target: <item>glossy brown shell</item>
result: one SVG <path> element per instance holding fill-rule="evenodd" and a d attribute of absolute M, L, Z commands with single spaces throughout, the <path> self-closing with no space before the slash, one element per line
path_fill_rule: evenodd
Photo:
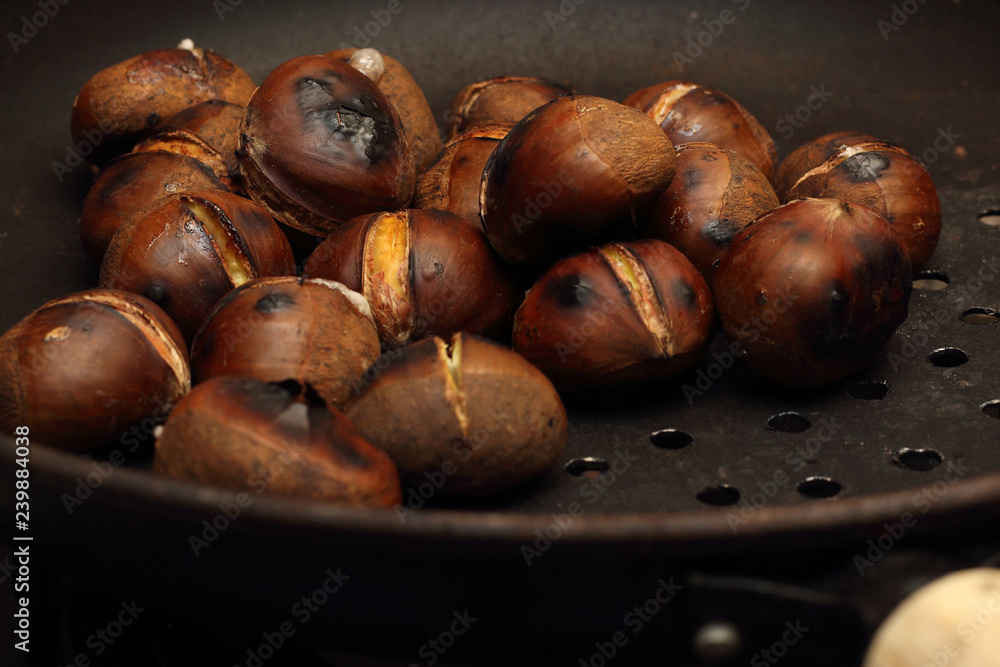
<path fill-rule="evenodd" d="M 836 381 L 858 371 L 871 362 L 907 316 L 912 274 L 906 251 L 884 218 L 870 209 L 834 199 L 804 199 L 792 201 L 762 216 L 737 236 L 715 274 L 717 312 L 727 334 L 745 350 L 745 363 L 765 377 L 790 386 L 818 386 Z"/>
<path fill-rule="evenodd" d="M 93 163 L 102 164 L 113 157 L 128 151 L 135 142 L 161 127 L 168 118 L 189 107 L 213 99 L 244 105 L 257 87 L 241 68 L 218 54 L 200 49 L 161 49 L 148 52 L 118 63 L 95 74 L 82 87 L 74 102 L 71 125 L 74 143 L 87 142 L 95 147 L 88 157 Z M 99 141 L 92 141 L 93 136 L 101 137 Z"/>
<path fill-rule="evenodd" d="M 559 97 L 576 93 L 572 88 L 539 77 L 513 76 L 503 76 L 473 83 L 460 90 L 453 102 L 448 115 L 447 136 L 449 140 L 474 127 L 495 124 L 515 124 L 535 109 Z"/>
<path fill-rule="evenodd" d="M 40 442 L 70 450 L 85 450 L 129 437 L 127 431 L 149 417 L 147 437 L 156 421 L 164 419 L 172 404 L 191 388 L 185 343 L 177 327 L 161 309 L 144 297 L 118 290 L 92 289 L 47 302 L 0 337 L 0 431 L 12 433 L 17 426 L 29 426 L 32 442 Z"/>
<path fill-rule="evenodd" d="M 577 393 L 667 380 L 694 366 L 704 354 L 714 329 L 714 311 L 711 291 L 695 267 L 680 252 L 665 242 L 653 239 L 602 246 L 561 260 L 545 271 L 526 296 L 515 317 L 513 348 L 547 375 L 562 392 Z M 611 260 L 616 257 L 630 264 L 624 272 L 616 269 Z"/>
<path fill-rule="evenodd" d="M 423 483 L 426 474 L 438 473 L 444 479 L 440 491 L 444 495 L 481 496 L 499 492 L 534 477 L 551 465 L 565 448 L 567 435 L 566 412 L 555 389 L 542 373 L 509 348 L 461 332 L 447 342 L 439 338 L 426 339 L 407 346 L 344 411 L 367 439 L 389 453 L 407 480 Z"/>
<path fill-rule="evenodd" d="M 639 228 L 639 236 L 663 240 L 679 250 L 694 264 L 711 287 L 716 267 L 735 235 L 760 215 L 778 206 L 779 201 L 766 177 L 754 164 L 733 151 L 720 148 L 714 144 L 693 143 L 677 146 L 677 171 L 673 180 L 642 219 Z"/>
<path fill-rule="evenodd" d="M 412 198 L 415 176 L 413 159 L 395 107 L 368 77 L 344 62 L 324 56 L 302 56 L 278 66 L 250 99 L 241 125 L 239 157 L 244 184 L 251 197 L 284 224 L 321 237 L 348 220 L 370 212 L 399 209 Z"/>
<path fill-rule="evenodd" d="M 145 296 L 159 305 L 172 317 L 189 342 L 216 303 L 236 286 L 223 257 L 226 252 L 189 207 L 192 202 L 203 205 L 217 215 L 229 249 L 249 279 L 265 276 L 293 275 L 295 271 L 294 259 L 288 241 L 268 214 L 249 200 L 227 192 L 203 191 L 170 196 L 160 201 L 141 219 L 134 220 L 116 233 L 102 264 L 99 279 L 100 286 L 125 289 Z"/>
<path fill-rule="evenodd" d="M 364 372 L 380 355 L 380 345 L 368 304 L 359 293 L 351 293 L 340 284 L 318 279 L 301 279 L 289 276 L 254 279 L 233 290 L 214 307 L 191 344 L 191 364 L 195 382 L 219 375 L 232 374 L 248 376 L 266 382 L 281 382 L 291 379 L 314 390 L 328 405 L 340 407 L 359 390 Z"/>
<path fill-rule="evenodd" d="M 170 118 L 164 124 L 164 129 L 186 130 L 196 135 L 217 151 L 224 161 L 229 171 L 235 176 L 239 176 L 239 165 L 236 154 L 239 144 L 239 126 L 244 114 L 244 106 L 216 99 L 200 103 L 183 110 Z"/>
<path fill-rule="evenodd" d="M 735 100 L 721 92 L 707 87 L 684 81 L 670 81 L 640 89 L 625 99 L 624 104 L 642 110 L 659 124 L 675 144 L 699 142 L 711 143 L 736 152 L 751 160 L 769 179 L 774 173 L 777 162 L 776 146 L 770 135 L 755 117 Z"/>
<path fill-rule="evenodd" d="M 257 495 L 288 497 L 358 506 L 387 507 L 400 501 L 400 488 L 397 470 L 387 455 L 364 440 L 346 417 L 325 407 L 303 404 L 289 389 L 238 376 L 219 376 L 200 383 L 176 405 L 157 440 L 153 471 L 166 476 L 220 486 Z"/>
<path fill-rule="evenodd" d="M 568 253 L 611 238 L 622 238 L 634 233 L 635 217 L 667 187 L 675 172 L 675 152 L 673 144 L 650 118 L 637 110 L 606 99 L 583 95 L 562 97 L 530 113 L 516 125 L 493 152 L 484 170 L 480 203 L 482 222 L 492 245 L 508 263 L 544 264 Z"/>

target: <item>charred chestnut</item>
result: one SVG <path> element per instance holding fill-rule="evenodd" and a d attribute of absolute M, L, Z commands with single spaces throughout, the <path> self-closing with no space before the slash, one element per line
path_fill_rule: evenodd
<path fill-rule="evenodd" d="M 905 249 L 885 219 L 868 208 L 832 199 L 800 199 L 766 213 L 737 236 L 717 270 L 715 278 L 717 310 L 725 332 L 745 349 L 745 362 L 767 379 L 793 386 L 818 386 L 842 379 L 870 363 L 906 318 L 911 286 L 911 268 Z"/>
<path fill-rule="evenodd" d="M 388 452 L 400 469 L 402 477 L 412 482 L 421 481 L 426 473 L 445 478 L 439 492 L 455 496 L 482 496 L 501 491 L 534 477 L 550 466 L 565 448 L 567 436 L 567 415 L 557 392 L 543 374 L 510 349 L 472 335 L 458 333 L 448 342 L 436 337 L 409 345 L 344 409 L 359 431 L 372 443 Z"/>
<path fill-rule="evenodd" d="M 665 242 L 655 239 L 606 245 L 564 259 L 551 266 L 532 287 L 515 316 L 513 348 L 543 372 L 564 392 L 584 392 L 670 379 L 694 366 L 707 349 L 714 327 L 714 312 L 711 291 L 695 267 L 678 251 Z"/>
<path fill-rule="evenodd" d="M 282 382 L 290 379 L 310 388 L 330 406 L 341 407 L 361 383 L 363 374 L 380 355 L 380 344 L 368 304 L 361 295 L 331 281 L 290 277 L 272 277 L 253 280 L 236 288 L 216 305 L 191 344 L 191 363 L 195 381 L 226 374 L 244 375 L 268 382 Z"/>
<path fill-rule="evenodd" d="M 650 118 L 637 110 L 601 98 L 589 96 L 567 96 L 544 105 L 520 121 L 493 152 L 485 168 L 481 188 L 481 218 L 489 240 L 503 258 L 512 263 L 541 264 L 588 245 L 632 233 L 640 211 L 665 189 L 675 173 L 675 152 L 673 144 Z"/>
<path fill-rule="evenodd" d="M 113 157 L 128 151 L 134 143 L 162 126 L 164 121 L 186 108 L 208 100 L 217 99 L 244 106 L 256 87 L 248 75 L 235 64 L 211 51 L 195 48 L 158 49 L 126 60 L 99 72 L 89 79 L 79 92 L 74 102 L 71 127 L 74 143 L 91 147 L 85 152 L 79 152 L 96 164 L 102 164 Z"/>
<path fill-rule="evenodd" d="M 775 180 L 783 201 L 805 197 L 839 199 L 869 207 L 886 218 L 907 250 L 914 270 L 921 268 L 934 253 L 941 230 L 941 210 L 938 196 L 930 175 L 921 164 L 901 147 L 859 133 L 837 133 L 823 136 L 793 151 L 782 164 Z"/>
<path fill-rule="evenodd" d="M 432 164 L 418 177 L 412 203 L 413 208 L 446 210 L 468 220 L 477 227 L 481 228 L 479 215 L 480 207 L 479 198 L 483 171 L 491 153 L 512 128 L 512 124 L 477 126 L 458 135 L 447 143 Z"/>
<path fill-rule="evenodd" d="M 412 196 L 415 179 L 413 159 L 396 110 L 372 80 L 347 63 L 324 56 L 304 56 L 290 60 L 275 69 L 251 98 L 241 125 L 239 157 L 245 187 L 251 196 L 280 222 L 317 236 L 324 236 L 347 220 L 372 212 L 397 209 L 406 205 Z"/>
<path fill-rule="evenodd" d="M 641 236 L 663 240 L 678 249 L 694 264 L 711 287 L 716 266 L 735 235 L 760 215 L 778 206 L 778 199 L 764 174 L 748 160 L 733 151 L 703 142 L 677 145 L 677 171 L 674 179 L 640 223 L 639 230 Z"/>
<path fill-rule="evenodd" d="M 371 48 L 360 49 L 346 48 L 325 54 L 327 56 L 349 64 L 365 74 L 374 81 L 398 112 L 402 128 L 412 152 L 415 167 L 418 173 L 422 171 L 431 163 L 442 148 L 440 133 L 433 114 L 422 90 L 404 66 L 396 60 Z"/>
<path fill-rule="evenodd" d="M 711 143 L 739 153 L 756 165 L 767 178 L 773 176 L 777 160 L 775 143 L 759 121 L 735 100 L 721 92 L 707 87 L 684 81 L 669 81 L 639 90 L 625 99 L 623 103 L 641 110 L 658 123 L 675 144 L 698 142 Z"/>
<path fill-rule="evenodd" d="M 342 414 L 323 405 L 310 405 L 298 399 L 298 390 L 239 376 L 219 376 L 200 383 L 179 401 L 157 437 L 153 471 L 166 476 L 210 484 L 236 490 L 358 506 L 387 507 L 401 501 L 398 472 L 388 456 L 368 443 Z"/>
<path fill-rule="evenodd" d="M 146 208 L 163 197 L 186 192 L 210 190 L 226 190 L 226 186 L 207 165 L 195 159 L 180 154 L 163 151 L 145 151 L 123 155 L 109 162 L 100 173 L 83 201 L 80 228 L 82 242 L 88 257 L 96 264 L 100 264 L 114 235 L 119 229 L 143 214 Z"/>
<path fill-rule="evenodd" d="M 110 443 L 148 417 L 162 418 L 191 385 L 185 344 L 175 324 L 160 308 L 141 296 L 118 290 L 91 289 L 46 303 L 0 337 L 0 431 L 12 433 L 17 426 L 28 426 L 34 440 L 69 450 L 83 450 Z"/>
<path fill-rule="evenodd" d="M 448 117 L 447 137 L 452 140 L 459 134 L 477 126 L 496 124 L 515 124 L 535 109 L 559 97 L 574 94 L 574 89 L 538 77 L 506 76 L 489 79 L 471 84 L 460 90 L 452 104 Z"/>
<path fill-rule="evenodd" d="M 313 253 L 304 265 L 304 275 L 337 281 L 362 294 L 369 302 L 382 345 L 387 348 L 395 348 L 417 339 L 433 335 L 449 335 L 460 330 L 501 337 L 509 334 L 511 317 L 518 303 L 518 291 L 506 268 L 492 250 L 482 232 L 450 212 L 429 210 L 405 210 L 363 216 L 334 231 Z"/>
<path fill-rule="evenodd" d="M 295 274 L 294 258 L 288 242 L 271 217 L 253 202 L 228 192 L 210 191 L 179 194 L 162 199 L 142 218 L 134 220 L 119 230 L 113 238 L 101 267 L 99 283 L 102 287 L 125 289 L 145 296 L 162 307 L 175 321 L 187 340 L 191 339 L 214 305 L 234 288 L 254 278 Z"/>

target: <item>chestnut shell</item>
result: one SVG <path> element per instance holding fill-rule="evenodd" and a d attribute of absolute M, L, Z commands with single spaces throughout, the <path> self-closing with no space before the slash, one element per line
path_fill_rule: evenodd
<path fill-rule="evenodd" d="M 907 253 L 886 220 L 869 208 L 833 199 L 800 199 L 766 213 L 738 235 L 716 271 L 716 305 L 725 332 L 745 349 L 744 362 L 763 376 L 782 384 L 805 387 L 829 384 L 859 370 L 871 362 L 907 316 L 912 274 Z"/>
<path fill-rule="evenodd" d="M 523 76 L 503 76 L 480 81 L 466 86 L 457 94 L 448 113 L 447 136 L 449 140 L 461 133 L 478 126 L 497 124 L 515 124 L 535 109 L 557 98 L 576 93 L 572 88 L 542 78 Z"/>
<path fill-rule="evenodd" d="M 251 197 L 283 224 L 322 237 L 346 221 L 365 213 L 402 208 L 411 200 L 415 179 L 413 158 L 395 108 L 368 77 L 344 62 L 324 56 L 301 56 L 276 67 L 248 102 L 240 130 L 239 158 L 245 186 Z"/>

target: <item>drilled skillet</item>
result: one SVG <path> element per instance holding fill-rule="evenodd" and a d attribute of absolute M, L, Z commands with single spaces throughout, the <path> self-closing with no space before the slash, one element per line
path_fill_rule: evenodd
<path fill-rule="evenodd" d="M 901 144 L 926 161 L 942 195 L 945 233 L 929 268 L 948 279 L 944 290 L 915 289 L 909 318 L 877 363 L 859 376 L 816 392 L 790 392 L 765 384 L 727 354 L 721 337 L 698 369 L 662 393 L 628 405 L 572 407 L 570 445 L 563 459 L 533 484 L 474 508 L 413 507 L 413 514 L 373 513 L 255 498 L 210 541 L 203 521 L 224 523 L 237 498 L 218 490 L 152 478 L 142 469 L 119 468 L 90 489 L 93 461 L 33 446 L 31 464 L 33 562 L 113 595 L 142 600 L 204 619 L 266 630 L 289 618 L 293 602 L 322 584 L 329 568 L 352 577 L 301 632 L 326 642 L 380 647 L 409 657 L 463 608 L 480 615 L 465 652 L 515 653 L 522 646 L 571 648 L 586 656 L 622 626 L 623 615 L 671 577 L 701 591 L 692 571 L 778 580 L 828 592 L 827 603 L 795 602 L 794 610 L 845 607 L 871 626 L 910 583 L 892 578 L 888 563 L 914 545 L 940 545 L 945 570 L 958 565 L 957 545 L 990 542 L 1000 506 L 1000 423 L 989 403 L 1000 399 L 1000 324 L 971 324 L 960 318 L 969 309 L 1000 311 L 1000 280 L 978 275 L 1000 251 L 1000 228 L 982 223 L 979 214 L 999 207 L 996 73 L 1000 57 L 990 46 L 1000 10 L 992 4 L 927 3 L 912 16 L 892 17 L 892 7 L 838 3 L 584 3 L 570 10 L 530 3 L 404 3 L 386 24 L 382 3 L 286 3 L 179 3 L 168 10 L 122 2 L 64 6 L 26 43 L 0 49 L 3 107 L 5 162 L 0 167 L 0 328 L 5 329 L 45 301 L 96 282 L 76 234 L 79 207 L 91 177 L 68 147 L 68 119 L 74 93 L 92 72 L 127 57 L 189 37 L 235 60 L 258 81 L 287 57 L 330 50 L 364 36 L 407 65 L 424 88 L 442 127 L 450 99 L 465 82 L 490 75 L 531 73 L 616 99 L 660 79 L 687 78 L 711 85 L 741 101 L 773 133 L 784 156 L 798 143 L 827 132 L 855 129 Z M 681 594 L 631 646 L 646 654 L 683 662 L 698 622 L 724 615 L 775 620 L 762 637 L 792 616 L 771 597 L 741 615 L 735 606 L 709 607 L 719 596 Z M 859 578 L 853 559 L 909 513 L 914 520 L 899 548 Z M 39 6 L 27 0 L 4 7 L 0 32 L 20 34 Z M 882 593 L 864 614 L 831 583 L 842 569 L 847 591 L 870 585 Z M 14 455 L 9 437 L 0 438 L 0 494 L 12 498 Z M 817 666 L 837 653 L 813 630 Z"/>

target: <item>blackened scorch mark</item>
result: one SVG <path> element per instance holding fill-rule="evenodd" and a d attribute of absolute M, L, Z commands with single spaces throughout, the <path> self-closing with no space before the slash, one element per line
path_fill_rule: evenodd
<path fill-rule="evenodd" d="M 877 179 L 890 163 L 889 159 L 886 155 L 878 153 L 859 153 L 843 161 L 840 166 L 846 171 L 850 181 L 855 182 L 867 182 Z"/>
<path fill-rule="evenodd" d="M 674 296 L 688 308 L 692 308 L 696 305 L 697 298 L 695 290 L 689 282 L 682 278 L 677 278 L 673 284 L 673 288 Z"/>
<path fill-rule="evenodd" d="M 703 237 L 714 244 L 720 247 L 728 247 L 738 230 L 729 218 L 724 218 L 720 220 L 713 220 L 707 223 L 702 227 L 701 232 Z"/>
<path fill-rule="evenodd" d="M 594 291 L 589 283 L 576 274 L 572 274 L 547 283 L 545 290 L 563 307 L 572 308 L 589 306 L 595 299 Z"/>
<path fill-rule="evenodd" d="M 295 300 L 289 295 L 279 292 L 272 292 L 259 299 L 255 305 L 255 309 L 260 312 L 266 314 L 272 313 L 287 309 L 295 304 Z"/>
<path fill-rule="evenodd" d="M 295 93 L 301 115 L 306 124 L 306 135 L 329 136 L 328 143 L 332 146 L 334 141 L 349 143 L 357 156 L 371 162 L 377 161 L 385 152 L 394 134 L 390 116 L 383 112 L 372 97 L 366 94 L 351 94 L 356 91 L 339 90 L 349 88 L 350 84 L 342 82 L 342 77 L 334 72 L 327 72 L 324 80 L 313 78 L 305 78 L 299 81 Z"/>

